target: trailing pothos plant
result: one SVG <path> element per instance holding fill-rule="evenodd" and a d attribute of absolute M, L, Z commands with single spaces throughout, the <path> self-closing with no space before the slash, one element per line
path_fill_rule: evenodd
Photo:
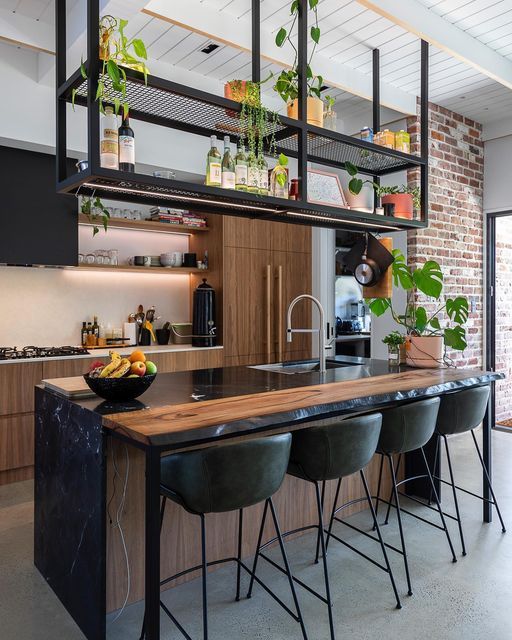
<path fill-rule="evenodd" d="M 399 249 L 393 250 L 394 261 L 391 267 L 394 284 L 407 292 L 407 300 L 405 309 L 401 313 L 395 309 L 391 298 L 375 298 L 368 301 L 371 312 L 377 316 L 381 316 L 389 310 L 395 322 L 404 328 L 409 336 L 443 336 L 445 347 L 463 351 L 467 345 L 465 325 L 469 316 L 469 307 L 467 298 L 462 296 L 452 297 L 442 297 L 443 287 L 443 274 L 440 266 L 435 260 L 428 260 L 422 266 L 414 268 L 406 264 L 405 257 Z M 419 304 L 418 300 L 420 293 L 427 297 L 426 306 Z"/>
<path fill-rule="evenodd" d="M 146 64 L 147 56 L 146 46 L 141 38 L 128 38 L 125 34 L 125 29 L 128 24 L 127 20 L 107 15 L 101 18 L 99 26 L 100 50 L 100 60 L 102 64 L 95 99 L 99 104 L 100 110 L 103 114 L 105 104 L 112 104 L 117 116 L 122 106 L 124 118 L 128 116 L 130 106 L 127 96 L 127 80 L 125 68 L 130 68 L 143 73 L 146 85 L 149 70 Z M 87 71 L 82 60 L 80 68 L 82 77 L 87 80 Z M 77 89 L 72 90 L 72 103 L 74 107 Z"/>
<path fill-rule="evenodd" d="M 93 226 L 93 238 L 99 231 L 99 225 L 102 225 L 106 233 L 109 226 L 107 225 L 111 215 L 98 196 L 88 197 L 83 196 L 81 201 L 80 212 L 85 215 Z"/>
<path fill-rule="evenodd" d="M 417 210 L 421 209 L 421 191 L 418 187 L 414 187 L 409 185 L 399 185 L 387 186 L 381 185 L 370 180 L 364 180 L 358 177 L 358 170 L 356 166 L 350 162 L 345 162 L 345 168 L 351 179 L 348 186 L 350 192 L 354 195 L 358 195 L 365 184 L 370 184 L 375 191 L 378 198 L 382 198 L 382 196 L 390 194 L 411 194 L 413 201 L 413 207 Z"/>
<path fill-rule="evenodd" d="M 294 52 L 294 60 L 291 68 L 282 70 L 277 79 L 274 86 L 274 90 L 278 93 L 285 103 L 293 102 L 298 96 L 298 85 L 299 75 L 297 66 L 298 62 L 298 51 L 297 47 L 293 41 L 294 30 L 298 20 L 299 12 L 299 0 L 292 0 L 290 7 L 290 14 L 292 18 L 291 26 L 287 29 L 283 26 L 278 31 L 275 38 L 276 45 L 281 48 L 287 43 L 291 46 Z M 307 89 L 308 96 L 313 96 L 321 98 L 321 88 L 323 85 L 323 77 L 314 75 L 311 67 L 311 63 L 318 44 L 319 44 L 321 32 L 318 22 L 318 0 L 308 0 L 309 9 L 313 11 L 314 23 L 310 29 L 310 36 L 313 42 L 311 54 L 307 63 L 306 71 Z"/>
<path fill-rule="evenodd" d="M 264 154 L 265 142 L 269 154 L 275 157 L 277 146 L 275 136 L 280 121 L 277 113 L 266 108 L 261 101 L 261 85 L 269 79 L 258 82 L 245 82 L 245 92 L 238 91 L 242 106 L 240 117 L 240 139 L 243 144 L 247 141 L 248 152 L 256 157 Z M 233 95 L 237 95 L 237 84 L 243 81 L 230 81 Z"/>

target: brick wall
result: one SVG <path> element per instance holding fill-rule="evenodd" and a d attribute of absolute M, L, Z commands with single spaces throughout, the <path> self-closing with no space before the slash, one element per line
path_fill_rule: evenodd
<path fill-rule="evenodd" d="M 483 358 L 483 189 L 484 149 L 481 125 L 467 118 L 431 103 L 429 109 L 429 200 L 429 228 L 408 232 L 408 262 L 413 265 L 429 259 L 436 259 L 443 269 L 445 286 L 444 293 L 449 296 L 464 295 L 470 298 L 475 310 L 470 316 L 467 333 L 469 346 L 464 353 L 454 352 L 449 354 L 458 366 L 482 366 Z M 408 129 L 411 134 L 413 152 L 419 153 L 420 135 L 419 119 L 411 116 L 408 120 Z M 409 183 L 419 184 L 417 171 L 409 171 Z"/>
<path fill-rule="evenodd" d="M 508 377 L 504 380 L 496 382 L 496 400 L 495 404 L 496 422 L 512 419 L 512 412 L 510 399 L 512 395 L 512 296 L 512 218 L 505 217 L 496 219 L 496 370 L 502 372 Z"/>

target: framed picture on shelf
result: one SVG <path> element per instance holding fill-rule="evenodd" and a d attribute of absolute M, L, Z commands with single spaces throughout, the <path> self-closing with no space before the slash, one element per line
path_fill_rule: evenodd
<path fill-rule="evenodd" d="M 317 170 L 308 169 L 308 180 L 307 184 L 308 198 L 308 202 L 315 204 L 325 205 L 343 208 L 349 208 L 344 195 L 338 175 L 334 173 L 325 172 Z"/>

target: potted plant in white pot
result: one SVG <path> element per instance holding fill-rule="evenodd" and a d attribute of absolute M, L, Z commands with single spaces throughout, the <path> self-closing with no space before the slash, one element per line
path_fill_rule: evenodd
<path fill-rule="evenodd" d="M 467 346 L 465 325 L 469 316 L 469 307 L 467 299 L 462 296 L 442 298 L 443 284 L 443 274 L 440 266 L 435 260 L 428 260 L 421 266 L 414 268 L 406 264 L 405 256 L 398 250 L 394 250 L 393 255 L 395 259 L 391 267 L 395 286 L 399 286 L 407 292 L 407 302 L 402 314 L 393 307 L 392 297 L 368 300 L 370 311 L 377 316 L 381 316 L 389 310 L 395 321 L 406 330 L 406 364 L 416 367 L 438 367 L 451 363 L 446 354 L 447 348 L 463 351 Z M 422 295 L 426 298 L 425 303 L 421 305 L 419 300 Z M 444 327 L 440 326 L 443 320 Z"/>
<path fill-rule="evenodd" d="M 390 364 L 404 364 L 406 360 L 405 347 L 406 337 L 401 333 L 397 331 L 393 331 L 387 335 L 381 341 L 388 346 L 388 359 Z"/>

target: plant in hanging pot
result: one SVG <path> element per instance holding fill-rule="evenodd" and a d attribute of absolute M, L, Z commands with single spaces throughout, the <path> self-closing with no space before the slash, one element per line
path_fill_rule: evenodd
<path fill-rule="evenodd" d="M 467 299 L 462 296 L 441 298 L 443 287 L 443 274 L 440 266 L 435 260 L 428 260 L 421 266 L 414 268 L 406 264 L 405 256 L 397 249 L 393 250 L 394 261 L 392 265 L 394 284 L 407 292 L 407 302 L 402 314 L 393 307 L 392 298 L 373 299 L 368 301 L 370 311 L 377 316 L 381 316 L 389 310 L 395 322 L 406 330 L 406 361 L 408 365 L 416 367 L 439 367 L 443 365 L 450 365 L 451 361 L 446 354 L 446 348 L 462 351 L 467 347 L 465 326 L 469 316 L 469 307 Z M 425 305 L 419 304 L 421 294 L 427 298 Z M 443 317 L 445 326 L 440 325 Z"/>
<path fill-rule="evenodd" d="M 292 18 L 291 26 L 287 30 L 284 26 L 279 29 L 275 39 L 276 45 L 281 48 L 287 42 L 294 50 L 294 61 L 291 68 L 282 70 L 275 83 L 274 88 L 286 104 L 288 117 L 298 119 L 298 84 L 299 78 L 298 65 L 298 50 L 293 41 L 294 29 L 297 24 L 299 13 L 299 0 L 292 0 L 290 7 L 290 14 Z M 307 122 L 323 128 L 323 103 L 321 99 L 321 89 L 323 85 L 323 76 L 315 76 L 311 68 L 311 64 L 316 48 L 319 43 L 321 31 L 318 25 L 318 15 L 317 10 L 318 0 L 308 0 L 309 9 L 313 11 L 314 23 L 310 29 L 310 35 L 313 42 L 313 46 L 306 69 L 307 95 Z"/>
<path fill-rule="evenodd" d="M 393 331 L 387 335 L 381 341 L 388 346 L 388 359 L 391 365 L 392 363 L 397 365 L 405 363 L 406 359 L 405 345 L 406 339 L 404 335 L 397 331 Z"/>

